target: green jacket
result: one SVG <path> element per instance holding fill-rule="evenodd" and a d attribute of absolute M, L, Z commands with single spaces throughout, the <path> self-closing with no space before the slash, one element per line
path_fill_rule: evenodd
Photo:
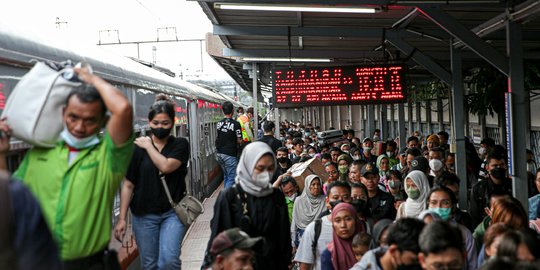
<path fill-rule="evenodd" d="M 133 149 L 133 137 L 121 146 L 115 146 L 107 132 L 97 145 L 81 150 L 72 163 L 68 164 L 69 149 L 62 140 L 53 148 L 33 148 L 26 155 L 21 165 L 13 175 L 25 183 L 39 201 L 47 223 L 57 243 L 62 260 L 70 260 L 91 255 L 107 247 L 111 236 L 113 200 L 130 162 Z"/>

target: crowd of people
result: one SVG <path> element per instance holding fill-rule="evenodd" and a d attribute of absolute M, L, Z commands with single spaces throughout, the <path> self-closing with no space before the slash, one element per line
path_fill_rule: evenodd
<path fill-rule="evenodd" d="M 406 139 L 406 148 L 398 147 L 399 139 L 383 141 L 379 129 L 371 137 L 357 138 L 353 130 L 343 130 L 343 137 L 328 145 L 317 134 L 321 131 L 319 126 L 296 124 L 285 121 L 277 125 L 269 120 L 260 125 L 264 135 L 246 140 L 239 128 L 227 143 L 236 145 L 240 157 L 237 166 L 227 168 L 222 161 L 223 171 L 234 170 L 237 174 L 220 194 L 215 205 L 211 227 L 212 231 L 203 268 L 214 268 L 221 255 L 212 248 L 228 229 L 236 229 L 265 243 L 258 248 L 244 247 L 256 259 L 243 265 L 249 269 L 325 269 L 540 269 L 540 171 L 536 167 L 532 153 L 528 150 L 529 193 L 529 209 L 525 209 L 512 194 L 512 179 L 508 177 L 506 149 L 489 138 L 482 139 L 479 150 L 467 140 L 465 156 L 467 160 L 467 179 L 460 179 L 455 173 L 454 160 L 455 154 L 450 152 L 449 134 L 443 131 L 423 138 L 418 130 Z M 324 167 L 326 174 L 294 177 L 290 169 L 295 163 L 310 162 L 317 158 Z M 463 180 L 467 185 L 469 207 L 459 205 L 459 188 Z M 232 103 L 223 121 L 234 121 Z"/>

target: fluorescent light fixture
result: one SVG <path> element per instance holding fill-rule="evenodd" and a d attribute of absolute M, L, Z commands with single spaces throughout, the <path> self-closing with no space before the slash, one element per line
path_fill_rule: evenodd
<path fill-rule="evenodd" d="M 247 4 L 225 3 L 217 3 L 213 6 L 216 8 L 226 10 L 239 10 L 262 11 L 277 11 L 300 12 L 326 12 L 349 13 L 377 13 L 377 8 L 372 8 L 349 6 L 318 6 L 296 5 L 279 5 L 275 4 L 271 5 L 255 4 Z"/>
<path fill-rule="evenodd" d="M 326 58 L 297 58 L 277 57 L 245 57 L 241 59 L 246 62 L 332 62 L 333 60 L 334 59 Z"/>

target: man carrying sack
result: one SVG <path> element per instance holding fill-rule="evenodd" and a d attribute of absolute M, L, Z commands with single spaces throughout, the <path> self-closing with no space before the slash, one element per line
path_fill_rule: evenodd
<path fill-rule="evenodd" d="M 27 154 L 14 176 L 24 182 L 39 201 L 47 223 L 56 241 L 65 269 L 81 269 L 104 268 L 108 261 L 118 264 L 117 258 L 106 251 L 110 239 L 112 206 L 114 196 L 125 174 L 131 158 L 133 147 L 132 125 L 133 117 L 132 108 L 125 96 L 117 89 L 104 80 L 92 74 L 85 68 L 75 68 L 74 70 L 83 84 L 73 89 L 67 98 L 63 112 L 64 129 L 57 144 L 52 148 L 33 147 Z M 3 133 L 0 139 L 0 169 L 6 169 L 6 161 L 5 157 L 9 150 L 9 141 L 10 129 L 3 118 L 0 122 L 0 129 Z M 105 126 L 104 136 L 98 135 Z M 8 114 L 8 118 L 17 116 Z M 110 110 L 110 117 L 105 114 Z"/>

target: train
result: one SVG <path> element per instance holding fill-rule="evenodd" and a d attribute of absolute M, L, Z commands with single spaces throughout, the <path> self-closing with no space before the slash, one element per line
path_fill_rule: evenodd
<path fill-rule="evenodd" d="M 167 94 L 176 104 L 176 114 L 173 135 L 188 138 L 190 145 L 190 156 L 186 181 L 188 193 L 202 200 L 212 194 L 222 181 L 222 173 L 216 157 L 215 139 L 217 135 L 216 123 L 223 118 L 221 104 L 226 101 L 232 102 L 235 106 L 244 106 L 235 100 L 216 91 L 174 78 L 126 57 L 119 56 L 96 48 L 83 49 L 66 46 L 65 42 L 33 35 L 25 32 L 0 25 L 0 113 L 4 108 L 6 100 L 17 83 L 32 67 L 36 61 L 62 62 L 69 59 L 74 63 L 85 62 L 91 65 L 95 73 L 119 89 L 129 99 L 134 111 L 134 131 L 138 136 L 149 130 L 147 117 L 150 106 L 158 94 Z M 23 159 L 25 152 L 32 146 L 12 137 L 11 148 L 7 160 L 9 170 L 14 171 Z M 119 254 L 122 267 L 126 269 L 132 264 L 138 253 L 135 245 L 128 239 L 126 243 L 117 243 L 112 236 L 111 245 L 120 249 Z M 119 216 L 119 202 L 117 197 L 113 211 L 113 225 Z"/>

